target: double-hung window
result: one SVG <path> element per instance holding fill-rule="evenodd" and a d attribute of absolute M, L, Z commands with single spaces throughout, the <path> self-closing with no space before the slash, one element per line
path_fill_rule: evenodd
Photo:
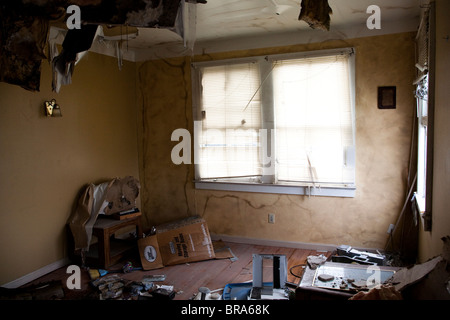
<path fill-rule="evenodd" d="M 350 48 L 337 50 L 193 63 L 194 130 L 194 157 L 197 188 L 240 191 L 353 197 L 355 190 L 354 49 Z"/>

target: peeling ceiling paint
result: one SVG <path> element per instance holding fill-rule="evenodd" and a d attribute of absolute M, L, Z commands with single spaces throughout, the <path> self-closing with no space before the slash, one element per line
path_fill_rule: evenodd
<path fill-rule="evenodd" d="M 199 42 L 214 40 L 235 38 L 245 36 L 254 36 L 275 34 L 283 32 L 302 32 L 311 30 L 305 21 L 298 21 L 301 0 L 208 0 L 206 4 L 197 6 L 197 23 L 196 37 Z M 421 0 L 395 0 L 395 7 L 392 0 L 329 0 L 329 4 L 333 11 L 331 18 L 331 30 L 344 27 L 361 24 L 365 25 L 366 21 L 369 16 L 366 12 L 369 5 L 378 5 L 381 9 L 383 22 L 391 22 L 419 18 Z M 146 48 L 152 42 L 151 33 L 147 33 L 140 38 L 139 43 L 145 43 Z M 134 48 L 134 43 L 130 41 L 130 46 Z M 167 42 L 174 41 L 168 38 Z M 278 7 L 283 10 L 277 11 Z"/>
<path fill-rule="evenodd" d="M 196 5 L 196 31 L 195 54 L 225 50 L 233 50 L 259 48 L 266 46 L 288 45 L 358 37 L 413 31 L 417 30 L 420 14 L 420 5 L 429 0 L 329 0 L 329 4 L 332 9 L 330 31 L 312 30 L 306 22 L 298 20 L 301 7 L 301 0 L 208 0 L 206 4 Z M 145 30 L 140 29 L 139 36 L 128 42 L 129 53 L 133 52 L 136 61 L 168 55 L 179 55 L 186 54 L 181 45 L 182 39 L 168 32 L 164 33 L 157 29 Z M 382 29 L 368 32 L 366 24 L 368 17 L 367 8 L 372 5 L 378 5 L 381 10 Z"/>
<path fill-rule="evenodd" d="M 133 35 L 128 37 L 124 27 L 123 42 L 123 59 L 135 61 L 172 56 L 234 50 L 247 49 L 327 41 L 401 32 L 413 31 L 417 29 L 420 13 L 420 5 L 429 0 L 354 0 L 328 0 L 329 4 L 332 9 L 330 31 L 312 30 L 305 21 L 298 20 L 301 7 L 301 0 L 207 0 L 207 4 L 202 0 L 196 5 L 195 34 L 195 41 L 194 52 L 186 50 L 185 39 L 174 31 L 163 28 L 146 28 L 138 27 L 137 32 L 133 31 Z M 366 9 L 371 5 L 377 5 L 381 8 L 382 30 L 367 31 L 366 22 L 369 16 Z M 147 14 L 139 13 L 130 13 L 127 17 L 131 22 L 153 21 L 158 14 L 162 3 L 169 0 L 161 0 L 161 2 L 148 1 L 155 4 Z M 116 56 L 116 49 L 106 48 L 104 44 L 95 42 L 91 50 L 104 54 Z M 102 0 L 69 0 L 82 5 L 98 3 Z M 63 0 L 22 0 L 26 2 L 35 3 Z M 125 3 L 129 0 L 116 0 Z"/>

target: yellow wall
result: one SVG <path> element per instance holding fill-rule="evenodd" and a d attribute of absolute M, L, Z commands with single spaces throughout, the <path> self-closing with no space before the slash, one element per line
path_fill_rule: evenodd
<path fill-rule="evenodd" d="M 137 69 L 139 85 L 138 101 L 141 126 L 139 136 L 143 210 L 149 226 L 184 217 L 197 214 L 205 218 L 212 234 L 271 240 L 329 244 L 347 244 L 357 247 L 384 248 L 389 224 L 395 222 L 401 210 L 406 194 L 406 179 L 409 160 L 413 114 L 415 103 L 413 98 L 414 62 L 414 33 L 400 34 L 286 47 L 243 51 L 202 56 L 151 61 L 138 64 Z M 193 187 L 194 171 L 192 165 L 176 165 L 171 162 L 171 150 L 178 142 L 171 142 L 171 133 L 178 128 L 186 128 L 192 132 L 192 115 L 190 62 L 194 61 L 345 47 L 356 47 L 356 124 L 357 188 L 356 197 L 351 199 L 327 197 L 317 197 L 197 190 Z M 397 86 L 397 110 L 377 110 L 377 86 Z M 276 224 L 267 224 L 268 213 L 276 213 Z"/>
<path fill-rule="evenodd" d="M 448 18 L 448 12 L 450 12 L 450 2 L 446 0 L 436 0 L 436 7 L 436 83 L 435 102 L 434 161 L 432 215 L 432 232 L 423 232 L 420 227 L 419 240 L 419 257 L 422 262 L 437 255 L 441 254 L 443 246 L 441 238 L 450 235 L 450 128 L 450 81 L 449 77 L 450 71 L 450 41 L 446 38 L 449 34 L 450 26 L 450 22 Z"/>
<path fill-rule="evenodd" d="M 65 226 L 78 193 L 85 184 L 102 182 L 111 178 L 132 175 L 138 178 L 137 131 L 136 124 L 135 63 L 126 62 L 120 72 L 116 59 L 89 52 L 75 68 L 72 85 L 62 86 L 59 95 L 51 91 L 51 71 L 47 61 L 43 61 L 40 92 L 29 92 L 17 86 L 0 83 L 0 237 L 0 284 L 5 284 L 62 259 L 67 257 Z M 62 108 L 63 118 L 46 118 L 43 113 L 43 102 L 54 97 Z"/>

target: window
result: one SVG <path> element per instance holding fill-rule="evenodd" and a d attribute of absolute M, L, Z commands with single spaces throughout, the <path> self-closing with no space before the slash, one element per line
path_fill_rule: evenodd
<path fill-rule="evenodd" d="M 259 161 L 259 146 L 258 133 L 261 126 L 261 105 L 258 93 L 259 82 L 259 71 L 256 64 L 252 63 L 218 66 L 202 69 L 202 86 L 203 90 L 202 99 L 202 135 L 201 135 L 199 176 L 203 179 L 217 178 L 234 178 L 244 176 L 261 176 L 261 167 Z"/>
<path fill-rule="evenodd" d="M 269 56 L 235 60 L 198 63 L 193 64 L 195 139 L 196 187 L 209 189 L 334 196 L 355 196 L 355 139 L 354 116 L 354 50 L 346 49 L 298 54 Z"/>
<path fill-rule="evenodd" d="M 416 57 L 417 79 L 414 83 L 416 90 L 415 95 L 417 103 L 418 133 L 418 141 L 417 174 L 416 191 L 414 195 L 417 210 L 419 213 L 423 223 L 423 229 L 430 232 L 432 228 L 432 198 L 433 176 L 433 151 L 434 129 L 434 105 L 435 71 L 435 61 L 431 58 L 435 56 L 435 4 L 431 2 L 429 7 L 424 7 L 418 32 L 416 38 Z"/>
<path fill-rule="evenodd" d="M 427 158 L 427 141 L 428 113 L 428 102 L 424 96 L 417 99 L 418 128 L 418 143 L 417 182 L 417 187 L 415 196 L 420 212 L 424 213 L 425 207 L 426 186 Z"/>

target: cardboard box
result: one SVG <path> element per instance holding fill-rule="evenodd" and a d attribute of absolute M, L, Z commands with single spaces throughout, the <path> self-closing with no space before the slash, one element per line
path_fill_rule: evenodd
<path fill-rule="evenodd" d="M 205 260 L 214 259 L 215 255 L 207 224 L 205 220 L 199 217 L 191 217 L 189 218 L 158 226 L 156 232 L 158 243 L 164 265 L 172 265 Z"/>
<path fill-rule="evenodd" d="M 149 270 L 156 269 L 164 267 L 161 254 L 160 253 L 158 242 L 156 235 L 152 235 L 138 240 L 138 245 L 140 256 L 142 266 L 143 270 Z"/>

